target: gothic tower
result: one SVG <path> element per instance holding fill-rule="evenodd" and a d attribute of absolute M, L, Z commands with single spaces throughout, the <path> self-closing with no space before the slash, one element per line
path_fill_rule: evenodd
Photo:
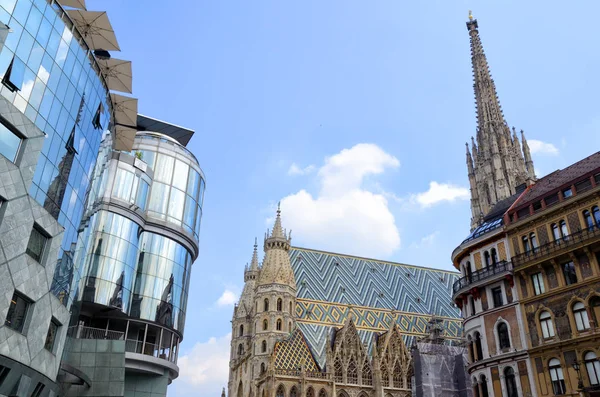
<path fill-rule="evenodd" d="M 269 370 L 274 347 L 277 341 L 286 337 L 295 327 L 296 284 L 289 257 L 291 237 L 282 227 L 279 207 L 273 229 L 265 235 L 264 246 L 265 254 L 261 268 L 258 264 L 258 255 L 256 241 L 251 264 L 244 270 L 245 285 L 238 304 L 235 309 L 232 321 L 232 334 L 229 385 L 229 396 L 257 396 L 255 381 Z"/>
<path fill-rule="evenodd" d="M 522 131 L 522 148 L 513 126 L 512 133 L 505 120 L 496 90 L 494 81 L 491 76 L 486 58 L 479 35 L 477 22 L 470 14 L 467 26 L 470 38 L 472 67 L 474 79 L 474 89 L 477 117 L 476 142 L 473 137 L 470 151 L 467 143 L 467 164 L 471 193 L 471 207 L 472 213 L 471 228 L 474 229 L 482 223 L 484 217 L 496 203 L 515 194 L 517 186 L 535 181 L 535 175 L 533 163 L 526 140 Z"/>

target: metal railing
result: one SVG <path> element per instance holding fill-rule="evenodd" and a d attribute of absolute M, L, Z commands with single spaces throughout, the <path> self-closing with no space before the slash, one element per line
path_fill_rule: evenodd
<path fill-rule="evenodd" d="M 456 293 L 460 290 L 472 284 L 489 278 L 500 273 L 511 271 L 513 267 L 512 263 L 507 261 L 501 261 L 497 263 L 476 271 L 469 275 L 465 276 L 454 282 L 453 287 L 453 293 L 457 294 Z"/>
<path fill-rule="evenodd" d="M 96 328 L 81 326 L 72 326 L 68 328 L 67 335 L 68 336 L 75 339 L 95 339 L 118 340 L 124 340 L 124 332 L 115 331 L 111 330 Z"/>
<path fill-rule="evenodd" d="M 594 238 L 600 237 L 600 227 L 595 225 L 589 227 L 571 234 L 560 239 L 542 245 L 536 248 L 514 256 L 512 258 L 515 268 L 521 266 L 530 261 L 540 259 L 551 255 L 566 248 L 573 247 Z"/>

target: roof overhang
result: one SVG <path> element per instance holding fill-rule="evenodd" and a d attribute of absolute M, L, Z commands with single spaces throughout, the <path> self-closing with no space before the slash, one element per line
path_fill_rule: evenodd
<path fill-rule="evenodd" d="M 140 131 L 147 131 L 160 133 L 176 140 L 184 146 L 187 146 L 194 133 L 193 130 L 163 121 L 139 114 L 137 116 L 137 129 Z"/>

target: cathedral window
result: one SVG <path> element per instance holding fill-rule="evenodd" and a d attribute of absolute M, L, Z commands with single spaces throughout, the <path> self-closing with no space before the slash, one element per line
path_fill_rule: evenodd
<path fill-rule="evenodd" d="M 307 388 L 306 397 L 315 397 L 314 390 L 312 387 Z"/>
<path fill-rule="evenodd" d="M 277 301 L 277 311 L 282 311 L 282 300 L 280 297 Z"/>
<path fill-rule="evenodd" d="M 338 355 L 335 360 L 334 367 L 334 378 L 335 382 L 341 383 L 343 380 L 342 368 L 342 364 L 341 360 Z"/>
<path fill-rule="evenodd" d="M 319 397 L 327 397 L 327 393 L 326 393 L 325 389 L 321 389 L 319 393 Z"/>
<path fill-rule="evenodd" d="M 285 396 L 285 392 L 283 386 L 284 385 L 279 385 L 276 392 L 276 397 L 283 397 Z"/>
<path fill-rule="evenodd" d="M 387 367 L 385 363 L 386 362 L 382 362 L 381 367 L 381 371 L 382 383 L 383 387 L 389 387 L 389 377 Z"/>
<path fill-rule="evenodd" d="M 267 330 L 268 328 L 268 320 L 264 319 L 266 320 L 263 320 L 263 330 Z"/>
<path fill-rule="evenodd" d="M 288 396 L 293 397 L 298 397 L 298 394 L 296 386 L 293 386 L 290 391 L 290 395 Z"/>
<path fill-rule="evenodd" d="M 282 329 L 282 323 L 281 319 L 278 319 L 276 323 L 276 329 L 277 331 L 281 331 Z"/>
<path fill-rule="evenodd" d="M 369 361 L 365 361 L 362 371 L 362 384 L 365 385 L 372 385 L 372 373 L 371 368 L 368 362 Z"/>
<path fill-rule="evenodd" d="M 244 334 L 244 328 L 243 323 L 242 325 L 240 325 L 239 331 L 239 335 L 241 338 Z"/>
<path fill-rule="evenodd" d="M 269 309 L 269 300 L 265 298 L 264 301 L 264 311 L 268 311 Z"/>
<path fill-rule="evenodd" d="M 402 373 L 399 362 L 396 362 L 393 372 L 393 387 L 398 388 L 399 388 L 403 387 L 402 377 Z"/>
<path fill-rule="evenodd" d="M 499 347 L 501 350 L 510 348 L 510 343 L 509 332 L 507 324 L 503 322 L 501 322 L 497 327 L 498 337 L 499 343 Z"/>
<path fill-rule="evenodd" d="M 289 302 L 289 313 L 292 314 L 292 302 Z"/>
<path fill-rule="evenodd" d="M 266 372 L 266 368 L 265 363 L 261 363 L 260 369 L 260 373 L 263 374 Z"/>
<path fill-rule="evenodd" d="M 242 356 L 244 353 L 243 344 L 239 344 L 238 347 L 238 356 Z"/>
<path fill-rule="evenodd" d="M 262 341 L 262 351 L 264 354 L 267 350 L 267 343 L 266 341 Z"/>
<path fill-rule="evenodd" d="M 354 384 L 358 384 L 358 377 L 357 368 L 355 363 L 353 359 L 352 358 L 348 366 L 347 375 L 347 383 Z"/>
<path fill-rule="evenodd" d="M 292 323 L 290 320 L 288 328 L 289 332 L 293 331 L 292 330 Z"/>

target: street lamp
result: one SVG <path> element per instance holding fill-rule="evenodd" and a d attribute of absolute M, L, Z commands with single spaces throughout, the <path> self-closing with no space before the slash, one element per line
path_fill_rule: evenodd
<path fill-rule="evenodd" d="M 583 381 L 581 376 L 580 365 L 576 360 L 574 363 L 573 361 L 572 367 L 576 370 L 578 379 L 578 390 L 582 390 L 584 386 L 583 385 Z"/>

